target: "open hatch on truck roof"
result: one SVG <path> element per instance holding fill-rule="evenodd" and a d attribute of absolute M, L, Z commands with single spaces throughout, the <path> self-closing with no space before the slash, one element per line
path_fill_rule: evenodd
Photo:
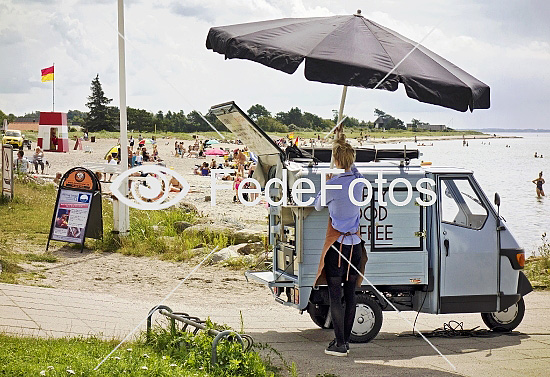
<path fill-rule="evenodd" d="M 273 155 L 277 154 L 284 155 L 284 151 L 244 112 L 232 101 L 216 105 L 211 107 L 209 112 L 214 115 L 252 151 L 259 155 Z"/>

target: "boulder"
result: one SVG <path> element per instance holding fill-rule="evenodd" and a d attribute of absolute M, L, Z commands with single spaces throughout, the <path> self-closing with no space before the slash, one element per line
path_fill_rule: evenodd
<path fill-rule="evenodd" d="M 186 229 L 192 226 L 193 224 L 190 223 L 185 221 L 177 221 L 173 223 L 174 228 L 175 228 L 177 233 L 181 233 L 182 232 Z"/>
<path fill-rule="evenodd" d="M 234 240 L 234 244 L 243 243 L 249 243 L 262 242 L 265 237 L 267 236 L 267 232 L 253 230 L 249 229 L 241 229 L 243 230 L 238 230 L 232 233 L 231 236 Z"/>
<path fill-rule="evenodd" d="M 178 205 L 178 206 L 183 212 L 188 213 L 198 213 L 198 209 L 197 208 L 194 204 L 187 202 L 180 202 Z"/>
<path fill-rule="evenodd" d="M 198 255 L 203 255 L 209 253 L 211 250 L 209 248 L 205 247 L 201 244 L 197 245 L 194 249 L 192 249 L 189 251 L 191 255 L 195 256 Z"/>
<path fill-rule="evenodd" d="M 227 260 L 231 258 L 239 257 L 240 255 L 237 250 L 239 246 L 243 246 L 241 245 L 233 245 L 226 247 L 217 252 L 212 255 L 212 262 L 217 263 Z"/>
<path fill-rule="evenodd" d="M 253 255 L 261 253 L 265 250 L 265 248 L 262 242 L 253 242 L 255 243 L 251 243 L 245 244 L 237 250 L 239 254 L 244 255 L 248 255 L 252 254 Z"/>

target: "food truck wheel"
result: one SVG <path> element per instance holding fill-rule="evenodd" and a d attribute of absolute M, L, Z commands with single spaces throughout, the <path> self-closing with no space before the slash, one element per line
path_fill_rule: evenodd
<path fill-rule="evenodd" d="M 332 328 L 332 322 L 330 322 L 328 326 L 326 325 L 327 317 L 329 312 L 330 306 L 328 305 L 314 305 L 310 303 L 308 307 L 308 312 L 312 320 L 315 324 L 321 328 Z"/>
<path fill-rule="evenodd" d="M 362 294 L 357 296 L 357 300 L 355 320 L 352 329 L 350 341 L 354 343 L 365 343 L 373 339 L 379 332 L 382 324 L 383 318 L 382 310 L 379 304 L 374 300 L 368 296 Z"/>
<path fill-rule="evenodd" d="M 522 297 L 518 302 L 510 307 L 499 312 L 485 313 L 481 313 L 482 318 L 485 324 L 492 330 L 496 332 L 506 332 L 511 331 L 517 327 L 521 322 L 523 318 L 525 310 L 525 305 Z"/>

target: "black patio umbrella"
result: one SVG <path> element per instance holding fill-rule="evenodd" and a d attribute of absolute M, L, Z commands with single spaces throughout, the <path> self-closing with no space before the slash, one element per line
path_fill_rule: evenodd
<path fill-rule="evenodd" d="M 210 28 L 206 42 L 207 48 L 224 55 L 226 59 L 237 58 L 251 60 L 290 74 L 305 60 L 305 76 L 308 80 L 342 85 L 395 91 L 400 83 L 404 85 L 407 95 L 419 101 L 461 111 L 490 108 L 490 90 L 488 86 L 453 64 L 424 47 L 389 29 L 363 17 L 359 11 L 356 15 L 306 18 L 288 18 Z"/>

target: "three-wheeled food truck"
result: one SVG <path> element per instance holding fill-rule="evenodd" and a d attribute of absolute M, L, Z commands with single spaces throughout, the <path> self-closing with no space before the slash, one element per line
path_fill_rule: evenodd
<path fill-rule="evenodd" d="M 523 317 L 525 308 L 523 296 L 532 291 L 531 284 L 523 273 L 524 253 L 499 215 L 500 198 L 495 194 L 496 210 L 468 169 L 426 166 L 413 163 L 420 156 L 417 150 L 379 150 L 357 149 L 356 167 L 371 184 L 372 190 L 369 201 L 365 200 L 361 208 L 360 233 L 369 254 L 364 276 L 399 310 L 437 314 L 450 313 L 480 313 L 486 325 L 494 331 L 509 331 L 518 326 Z M 314 323 L 323 328 L 331 327 L 328 292 L 327 286 L 313 287 L 328 223 L 328 210 L 316 211 L 308 200 L 314 197 L 321 187 L 321 170 L 329 168 L 330 151 L 311 148 L 307 151 L 296 147 L 284 151 L 232 102 L 211 107 L 211 112 L 258 156 L 258 163 L 253 176 L 265 190 L 265 195 L 281 205 L 269 206 L 269 244 L 273 249 L 273 271 L 247 271 L 246 277 L 267 284 L 277 302 L 309 313 Z M 375 337 L 381 328 L 384 311 L 392 308 L 365 280 L 357 292 L 357 310 L 351 338 L 352 342 L 367 342 Z M 430 196 L 420 183 L 427 178 L 435 182 Z M 313 182 L 314 188 L 306 187 L 303 177 Z M 382 175 L 385 182 L 376 182 Z M 364 189 L 363 199 L 369 198 Z M 292 190 L 301 192 L 292 196 Z M 419 205 L 430 201 L 432 205 Z"/>

